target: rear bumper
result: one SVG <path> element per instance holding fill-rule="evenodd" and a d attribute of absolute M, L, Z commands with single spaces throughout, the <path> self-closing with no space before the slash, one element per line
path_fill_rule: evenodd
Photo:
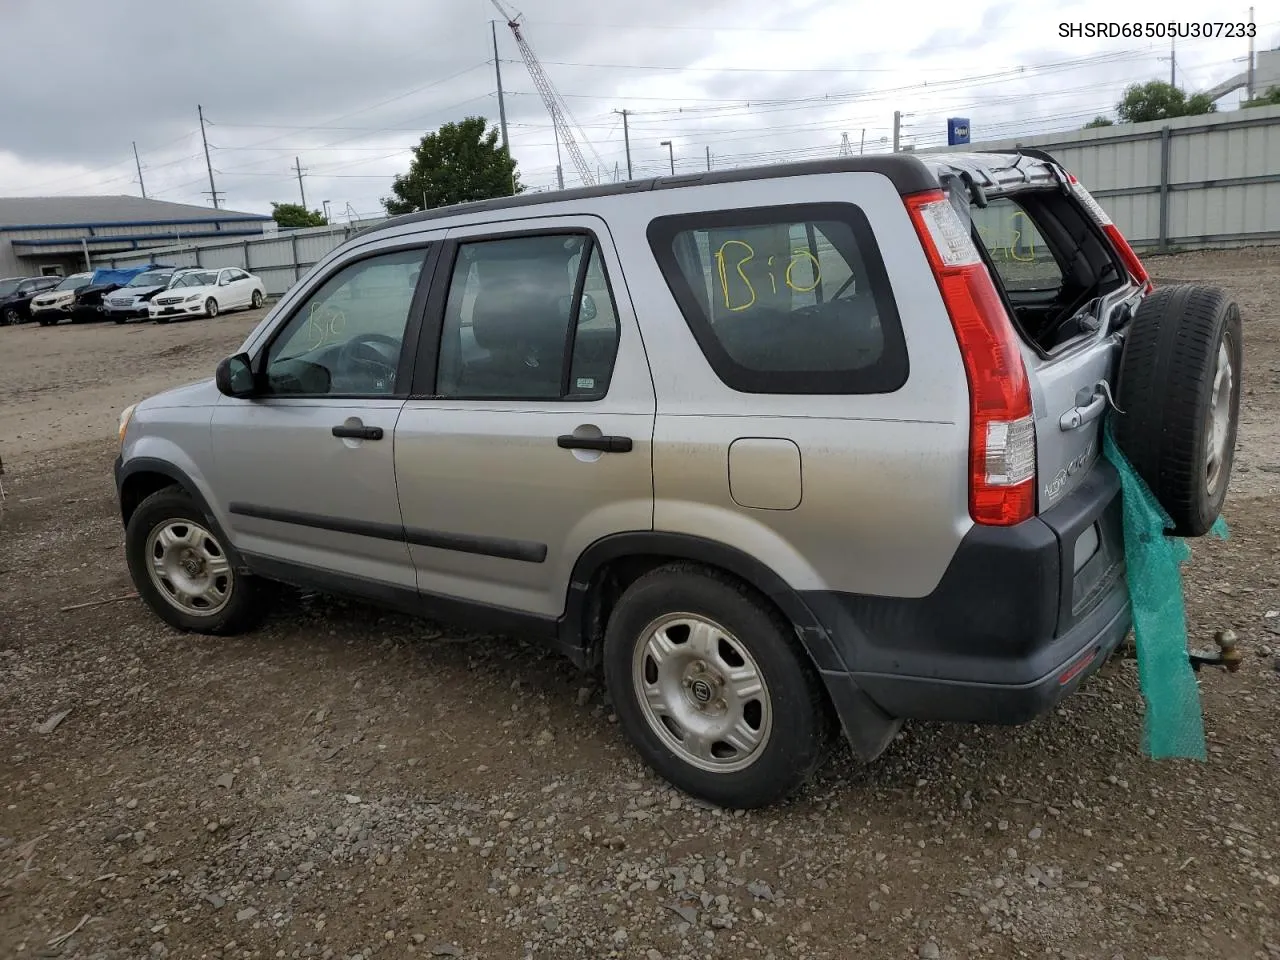
<path fill-rule="evenodd" d="M 1119 476 L 1108 462 L 1100 460 L 1082 486 L 1052 511 L 1012 528 L 973 527 L 963 540 L 937 588 L 925 598 L 883 598 L 831 592 L 807 592 L 801 596 L 828 633 L 847 668 L 847 678 L 891 717 L 1000 724 L 1022 723 L 1050 710 L 1105 661 L 1129 632 L 1131 617 L 1124 568 Z"/>

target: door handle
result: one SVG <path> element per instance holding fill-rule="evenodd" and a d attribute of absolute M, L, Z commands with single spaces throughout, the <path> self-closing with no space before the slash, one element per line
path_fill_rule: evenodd
<path fill-rule="evenodd" d="M 564 449 L 573 449 L 592 450 L 606 452 L 630 452 L 633 448 L 632 438 L 624 436 L 581 437 L 574 435 L 562 435 L 557 438 L 557 445 Z"/>
<path fill-rule="evenodd" d="M 341 438 L 372 440 L 381 440 L 384 434 L 383 428 L 375 426 L 351 425 L 342 424 L 332 427 L 332 435 Z"/>
<path fill-rule="evenodd" d="M 1118 413 L 1123 413 L 1115 403 L 1109 384 L 1105 379 L 1095 384 L 1091 397 L 1083 389 L 1076 399 L 1077 405 L 1061 415 L 1059 423 L 1061 430 L 1065 432 L 1075 430 L 1099 418 L 1109 406 Z"/>

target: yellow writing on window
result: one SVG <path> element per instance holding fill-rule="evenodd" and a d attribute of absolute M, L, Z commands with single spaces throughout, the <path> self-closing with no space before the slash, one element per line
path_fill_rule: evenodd
<path fill-rule="evenodd" d="M 977 227 L 980 238 L 994 258 L 1024 262 L 1033 262 L 1037 260 L 1038 254 L 1036 243 L 1037 234 L 1031 222 L 1024 211 L 1018 210 L 1007 216 L 1007 226 L 1011 236 L 1008 244 L 991 242 L 991 227 L 979 223 Z"/>
<path fill-rule="evenodd" d="M 304 327 L 304 338 L 307 350 L 313 350 L 337 341 L 345 333 L 346 317 L 342 311 L 326 303 L 312 303 L 308 311 Z"/>
<path fill-rule="evenodd" d="M 714 254 L 722 298 L 726 309 L 731 312 L 741 312 L 755 305 L 757 301 L 756 289 L 746 270 L 747 265 L 756 259 L 756 252 L 749 242 L 738 239 L 731 239 L 723 242 Z M 817 257 L 809 250 L 797 249 L 789 255 L 781 279 L 787 288 L 798 293 L 807 293 L 816 289 L 821 282 L 821 266 Z M 777 256 L 770 256 L 765 262 L 765 275 L 774 294 L 778 292 Z M 809 264 L 811 271 L 811 282 L 806 283 L 803 277 L 797 278 L 794 271 L 798 264 Z"/>

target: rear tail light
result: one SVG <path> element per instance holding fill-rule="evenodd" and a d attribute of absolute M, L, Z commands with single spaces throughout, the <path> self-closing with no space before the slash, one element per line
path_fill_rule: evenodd
<path fill-rule="evenodd" d="M 1153 290 L 1154 286 L 1146 269 L 1130 245 L 1101 206 L 1079 182 L 1073 174 L 1067 174 L 1072 192 L 1087 211 L 1092 219 L 1103 231 L 1113 245 L 1129 273 L 1137 283 L 1143 286 L 1148 293 Z"/>
<path fill-rule="evenodd" d="M 1016 334 L 990 276 L 966 228 L 941 191 L 933 190 L 905 197 L 905 203 L 932 268 L 958 340 L 965 367 L 970 396 L 970 514 L 977 524 L 1006 526 L 1016 524 L 1035 515 L 1035 433 L 1029 382 Z"/>

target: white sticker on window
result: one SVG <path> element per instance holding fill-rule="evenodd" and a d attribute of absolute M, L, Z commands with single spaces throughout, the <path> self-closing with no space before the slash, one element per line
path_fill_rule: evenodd
<path fill-rule="evenodd" d="M 594 378 L 583 378 L 581 377 L 576 379 L 576 385 L 577 389 L 594 389 Z"/>

